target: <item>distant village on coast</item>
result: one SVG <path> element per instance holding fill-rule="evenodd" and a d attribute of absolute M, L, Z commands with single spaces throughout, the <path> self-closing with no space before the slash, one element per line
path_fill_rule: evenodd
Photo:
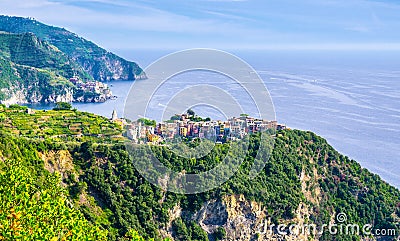
<path fill-rule="evenodd" d="M 96 96 L 93 96 L 92 101 L 93 102 L 103 102 L 109 99 L 117 98 L 112 93 L 108 85 L 104 83 L 97 81 L 88 81 L 84 82 L 77 77 L 73 77 L 68 80 L 75 86 L 78 91 L 80 91 L 88 93 L 92 93 Z M 83 95 L 76 100 L 78 102 L 83 102 L 85 97 Z"/>
<path fill-rule="evenodd" d="M 177 114 L 167 121 L 156 123 L 155 121 L 142 118 L 132 122 L 128 122 L 124 119 L 119 119 L 115 110 L 112 114 L 111 120 L 119 123 L 125 127 L 127 137 L 135 143 L 140 144 L 144 143 L 153 144 L 161 144 L 169 140 L 176 138 L 185 138 L 188 140 L 201 139 L 205 139 L 215 140 L 217 144 L 241 139 L 247 135 L 265 131 L 269 129 L 278 130 L 286 129 L 286 125 L 277 123 L 275 120 L 266 120 L 254 118 L 244 114 L 239 117 L 233 117 L 225 121 L 199 117 L 191 110 L 184 114 Z"/>

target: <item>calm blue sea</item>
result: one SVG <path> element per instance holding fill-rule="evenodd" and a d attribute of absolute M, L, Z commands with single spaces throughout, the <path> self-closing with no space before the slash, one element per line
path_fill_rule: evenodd
<path fill-rule="evenodd" d="M 305 130 L 310 130 L 327 139 L 329 143 L 342 153 L 356 160 L 371 171 L 378 174 L 386 181 L 400 188 L 400 52 L 300 52 L 283 52 L 262 52 L 248 51 L 246 52 L 232 52 L 254 67 L 264 81 L 272 97 L 275 107 L 278 122 L 286 124 L 290 127 Z M 237 98 L 247 104 L 245 95 L 226 77 L 203 72 L 183 74 L 173 78 L 173 82 L 163 85 L 158 94 L 157 101 L 162 106 L 173 94 L 197 81 L 202 83 L 211 82 L 231 93 Z M 73 104 L 76 108 L 109 117 L 115 108 L 119 115 L 123 115 L 124 101 L 133 82 L 112 82 L 112 92 L 120 98 L 97 104 Z M 119 54 L 126 58 L 137 62 L 144 67 L 161 57 L 170 52 L 166 51 L 120 51 Z M 206 108 L 195 110 L 200 114 L 218 118 L 218 114 Z M 36 105 L 35 108 L 44 109 L 53 108 L 50 106 Z"/>

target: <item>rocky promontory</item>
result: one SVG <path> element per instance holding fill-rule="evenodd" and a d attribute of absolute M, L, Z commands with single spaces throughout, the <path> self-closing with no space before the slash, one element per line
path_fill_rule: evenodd
<path fill-rule="evenodd" d="M 110 90 L 105 82 L 116 80 L 128 80 L 145 79 L 146 75 L 136 63 L 128 61 L 62 28 L 52 27 L 28 18 L 0 16 L 0 103 L 9 104 L 40 103 L 69 102 L 103 102 L 113 97 Z M 79 83 L 74 83 L 73 79 L 80 79 Z"/>

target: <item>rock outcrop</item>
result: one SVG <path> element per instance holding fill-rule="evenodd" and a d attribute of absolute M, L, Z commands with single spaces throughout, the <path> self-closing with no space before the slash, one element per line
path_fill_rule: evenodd
<path fill-rule="evenodd" d="M 277 227 L 273 224 L 266 208 L 262 203 L 246 200 L 243 195 L 230 195 L 224 197 L 223 200 L 216 200 L 210 201 L 204 204 L 200 211 L 199 211 L 192 217 L 208 234 L 212 234 L 221 226 L 226 232 L 226 236 L 224 240 L 238 240 L 242 241 L 265 240 L 279 241 L 282 240 L 315 240 L 306 233 L 304 234 L 299 230 L 293 230 L 295 231 L 292 235 L 288 232 L 284 234 L 278 232 Z M 296 212 L 296 216 L 293 220 L 289 220 L 285 223 L 297 223 L 299 227 L 302 226 L 308 218 L 309 214 L 307 207 L 303 204 L 301 204 Z"/>

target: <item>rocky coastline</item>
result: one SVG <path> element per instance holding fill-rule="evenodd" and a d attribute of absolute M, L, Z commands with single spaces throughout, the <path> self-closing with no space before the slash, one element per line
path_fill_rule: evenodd
<path fill-rule="evenodd" d="M 75 85 L 71 87 L 65 87 L 60 90 L 55 90 L 50 93 L 43 94 L 40 90 L 34 90 L 31 88 L 16 88 L 2 89 L 1 92 L 8 94 L 10 97 L 4 100 L 0 101 L 1 104 L 9 105 L 16 104 L 26 104 L 47 103 L 45 104 L 61 102 L 96 103 L 100 103 L 115 98 L 107 84 L 102 83 L 97 81 L 95 82 L 82 83 L 82 85 Z"/>

